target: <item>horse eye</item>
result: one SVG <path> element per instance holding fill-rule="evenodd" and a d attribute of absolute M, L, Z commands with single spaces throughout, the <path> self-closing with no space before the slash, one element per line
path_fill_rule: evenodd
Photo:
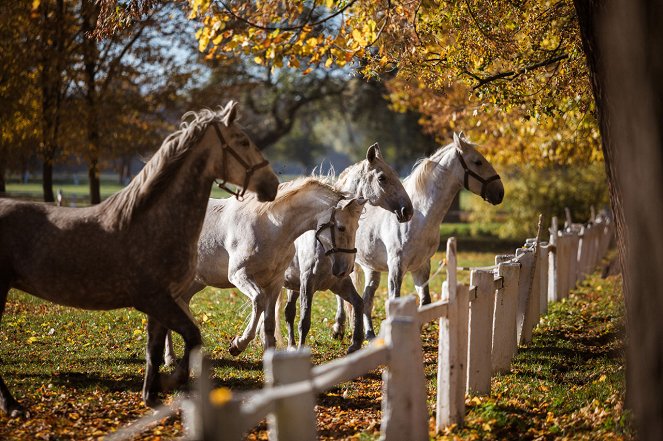
<path fill-rule="evenodd" d="M 482 161 L 481 160 L 478 160 L 474 161 L 474 163 L 476 166 L 480 166 L 482 165 Z"/>
<path fill-rule="evenodd" d="M 338 231 L 343 232 L 347 229 L 346 228 L 345 226 L 338 226 Z"/>
<path fill-rule="evenodd" d="M 386 179 L 385 175 L 382 174 L 378 176 L 378 180 L 381 182 L 385 181 Z"/>

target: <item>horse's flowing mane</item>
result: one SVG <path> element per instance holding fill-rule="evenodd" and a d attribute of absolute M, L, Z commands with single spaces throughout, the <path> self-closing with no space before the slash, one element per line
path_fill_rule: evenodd
<path fill-rule="evenodd" d="M 440 166 L 439 162 L 448 151 L 455 148 L 454 144 L 452 143 L 438 149 L 428 157 L 422 158 L 415 162 L 413 169 L 409 176 L 404 179 L 404 184 L 407 182 L 413 182 L 417 192 L 422 192 L 426 190 L 427 183 L 432 179 L 436 179 L 435 175 L 440 171 Z"/>
<path fill-rule="evenodd" d="M 121 228 L 127 225 L 136 213 L 148 206 L 152 195 L 158 194 L 165 184 L 171 180 L 178 170 L 191 147 L 197 144 L 208 126 L 214 122 L 224 122 L 231 106 L 216 110 L 204 109 L 198 112 L 189 111 L 183 115 L 179 130 L 172 133 L 164 140 L 161 146 L 135 178 L 122 190 L 104 201 L 104 214 L 113 225 Z"/>
<path fill-rule="evenodd" d="M 291 181 L 279 184 L 277 195 L 274 201 L 261 203 L 257 203 L 256 209 L 260 214 L 265 213 L 287 202 L 294 196 L 304 191 L 315 191 L 315 196 L 331 204 L 348 197 L 348 195 L 335 189 L 332 184 L 332 176 L 311 176 L 307 177 L 301 177 Z M 255 195 L 251 195 L 247 200 L 256 200 Z"/>

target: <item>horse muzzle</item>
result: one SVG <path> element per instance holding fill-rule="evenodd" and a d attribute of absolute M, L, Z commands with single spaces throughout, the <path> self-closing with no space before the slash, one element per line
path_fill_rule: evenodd
<path fill-rule="evenodd" d="M 398 222 L 402 223 L 407 222 L 412 219 L 413 213 L 413 208 L 411 204 L 407 204 L 409 205 L 405 205 L 398 208 L 393 211 L 396 215 Z"/>
<path fill-rule="evenodd" d="M 503 200 L 505 194 L 503 185 L 500 179 L 489 183 L 487 189 L 486 187 L 485 200 L 494 205 L 499 205 Z"/>

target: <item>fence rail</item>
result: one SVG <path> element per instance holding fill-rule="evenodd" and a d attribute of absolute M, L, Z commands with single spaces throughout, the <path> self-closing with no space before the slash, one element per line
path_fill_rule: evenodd
<path fill-rule="evenodd" d="M 492 374 L 508 371 L 519 344 L 531 342 L 532 332 L 547 309 L 548 302 L 564 299 L 579 280 L 594 270 L 609 248 L 614 226 L 605 213 L 585 224 L 568 224 L 560 231 L 557 220 L 553 217 L 549 242 L 541 240 L 540 233 L 512 255 L 495 256 L 495 267 L 471 270 L 469 286 L 457 283 L 456 241 L 452 237 L 446 242 L 447 279 L 443 284 L 441 300 L 419 308 L 415 296 L 387 300 L 387 316 L 381 327 L 380 335 L 366 347 L 350 355 L 313 367 L 308 348 L 292 352 L 268 350 L 264 356 L 265 388 L 237 394 L 225 389 L 213 389 L 211 385 L 209 360 L 193 357 L 193 371 L 197 373 L 195 393 L 182 403 L 184 423 L 187 438 L 198 440 L 238 440 L 267 415 L 270 441 L 311 440 L 316 438 L 315 398 L 317 394 L 383 366 L 383 384 L 381 440 L 428 440 L 428 412 L 420 330 L 421 325 L 439 319 L 436 426 L 438 432 L 451 424 L 462 425 L 465 411 L 465 393 L 489 395 Z M 120 430 L 113 439 L 123 438 Z"/>

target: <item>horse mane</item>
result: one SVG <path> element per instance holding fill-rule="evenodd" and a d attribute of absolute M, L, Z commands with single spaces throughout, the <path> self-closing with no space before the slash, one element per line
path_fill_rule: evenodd
<path fill-rule="evenodd" d="M 357 187 L 358 184 L 361 179 L 362 175 L 360 172 L 364 169 L 366 160 L 362 160 L 349 166 L 344 170 L 339 175 L 335 185 L 337 188 L 341 188 L 346 181 L 351 178 L 355 181 L 351 187 L 353 188 Z"/>
<path fill-rule="evenodd" d="M 167 136 L 160 147 L 140 172 L 124 189 L 108 198 L 104 203 L 104 215 L 115 225 L 120 228 L 128 225 L 132 218 L 147 207 L 154 194 L 158 194 L 177 172 L 192 146 L 198 143 L 208 126 L 214 122 L 224 122 L 227 114 L 230 110 L 231 106 L 221 107 L 216 111 L 209 109 L 204 109 L 198 112 L 190 111 L 182 115 L 182 121 L 178 130 Z"/>
<path fill-rule="evenodd" d="M 446 153 L 451 149 L 455 148 L 454 143 L 438 148 L 438 149 L 428 157 L 421 158 L 414 163 L 413 169 L 409 176 L 405 178 L 404 183 L 409 181 L 413 182 L 415 189 L 417 193 L 426 191 L 426 186 L 430 179 L 430 174 L 435 174 L 439 172 L 439 162 Z"/>
<path fill-rule="evenodd" d="M 287 202 L 296 195 L 304 191 L 315 191 L 316 197 L 323 199 L 330 204 L 335 203 L 342 199 L 350 197 L 346 193 L 338 190 L 333 186 L 333 176 L 319 176 L 314 176 L 302 177 L 280 184 L 274 201 L 266 202 L 258 202 L 255 195 L 248 196 L 244 202 L 255 201 L 255 209 L 259 214 L 263 214 L 272 210 Z"/>

